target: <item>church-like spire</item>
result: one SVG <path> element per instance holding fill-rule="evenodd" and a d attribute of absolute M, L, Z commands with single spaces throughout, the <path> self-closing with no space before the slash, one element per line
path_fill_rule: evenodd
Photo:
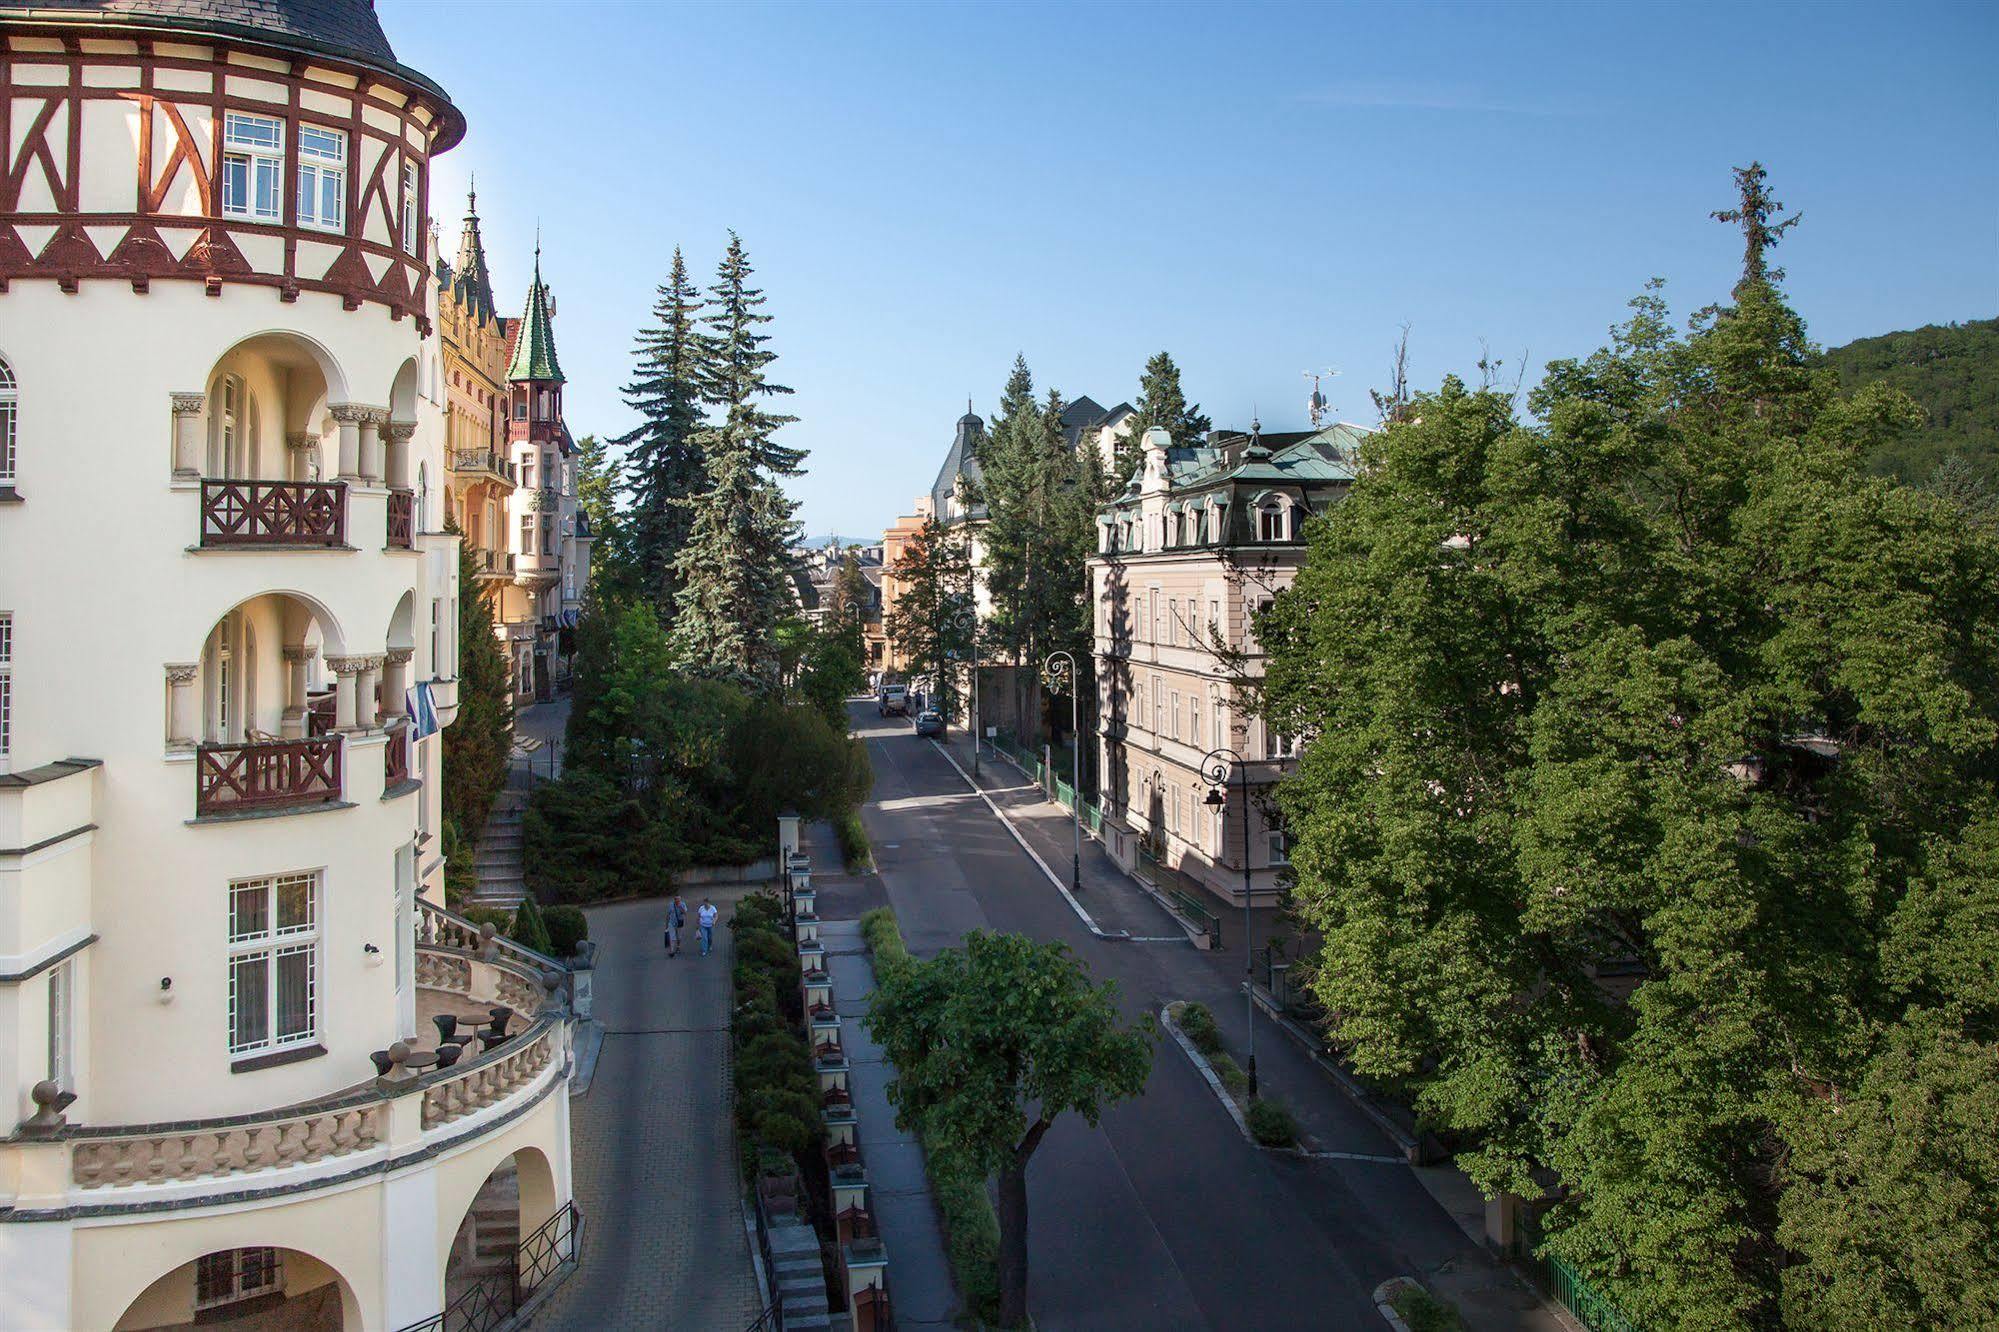
<path fill-rule="evenodd" d="M 497 311 L 479 227 L 479 219 L 476 208 L 476 186 L 468 190 L 468 204 L 454 267 L 454 284 L 459 300 L 478 321 L 485 322 L 496 318 Z"/>
<path fill-rule="evenodd" d="M 559 366 L 553 334 L 548 292 L 540 273 L 540 247 L 537 239 L 532 282 L 513 356 L 507 374 L 509 381 L 564 382 L 565 378 Z"/>

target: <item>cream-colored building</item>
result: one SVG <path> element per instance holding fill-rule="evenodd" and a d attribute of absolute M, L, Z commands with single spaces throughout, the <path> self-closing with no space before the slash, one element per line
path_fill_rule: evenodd
<path fill-rule="evenodd" d="M 1255 908 L 1274 905 L 1286 856 L 1284 834 L 1268 806 L 1268 791 L 1296 755 L 1293 741 L 1269 731 L 1247 703 L 1264 666 L 1250 617 L 1293 580 L 1305 554 L 1301 524 L 1340 498 L 1351 481 L 1361 428 L 1342 424 L 1294 435 L 1216 434 L 1178 446 L 1158 428 L 1145 432 L 1142 469 L 1123 495 L 1098 515 L 1099 553 L 1091 562 L 1099 702 L 1099 785 L 1107 846 L 1122 865 L 1143 870 L 1211 912 L 1244 907 L 1241 773 L 1247 775 L 1249 895 Z M 1225 805 L 1208 805 L 1215 763 L 1202 761 L 1215 749 L 1232 749 L 1243 761 L 1223 760 Z"/>
<path fill-rule="evenodd" d="M 292 1326 L 397 1329 L 424 1324 L 479 1278 L 476 1230 L 535 1239 L 551 1267 L 570 1243 L 566 1016 L 545 960 L 487 941 L 441 909 L 440 735 L 456 710 L 457 539 L 443 532 L 443 380 L 424 216 L 430 160 L 464 133 L 444 92 L 396 60 L 366 0 L 272 6 L 245 0 L 121 0 L 121 4 L 0 8 L 0 72 L 14 167 L 0 187 L 0 1093 L 11 1111 L 0 1147 L 0 1325 L 40 1328 L 150 1328 L 258 1317 Z M 505 1014 L 491 1040 L 446 1041 L 434 1015 L 482 1015 Z"/>

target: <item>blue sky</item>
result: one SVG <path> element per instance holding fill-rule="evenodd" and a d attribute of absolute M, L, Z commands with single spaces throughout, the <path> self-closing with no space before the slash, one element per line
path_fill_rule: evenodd
<path fill-rule="evenodd" d="M 1726 295 L 1740 243 L 1705 214 L 1730 202 L 1729 167 L 1760 157 L 1780 198 L 1806 216 L 1779 251 L 1794 299 L 1821 343 L 1999 311 L 1999 5 L 700 5 L 377 0 L 398 56 L 442 82 L 469 119 L 468 139 L 439 163 L 435 190 L 447 253 L 455 248 L 466 176 L 474 171 L 502 305 L 520 304 L 539 222 L 575 433 L 618 434 L 633 421 L 620 398 L 632 342 L 677 242 L 705 282 L 733 226 L 743 236 L 770 297 L 778 380 L 797 389 L 787 441 L 810 449 L 809 474 L 790 484 L 809 534 L 875 535 L 928 486 L 968 394 L 987 412 L 1018 350 L 1042 384 L 1111 404 L 1132 396 L 1145 357 L 1170 349 L 1194 398 L 1221 424 L 1304 425 L 1305 370 L 1338 367 L 1329 392 L 1339 416 L 1363 422 L 1404 322 L 1417 384 L 1471 368 L 1485 346 L 1509 368 L 1591 350 L 1648 277 L 1660 275 L 1680 313 Z"/>

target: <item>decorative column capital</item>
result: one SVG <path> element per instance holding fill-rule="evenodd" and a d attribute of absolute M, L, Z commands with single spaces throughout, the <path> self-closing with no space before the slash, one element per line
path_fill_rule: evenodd
<path fill-rule="evenodd" d="M 297 452 L 311 449 L 317 446 L 319 442 L 318 436 L 308 431 L 289 432 L 285 437 L 286 447 Z"/>
<path fill-rule="evenodd" d="M 386 650 L 383 659 L 387 665 L 399 666 L 408 664 L 413 660 L 414 652 L 414 647 L 404 647 Z"/>
<path fill-rule="evenodd" d="M 379 671 L 384 666 L 385 654 L 370 654 L 357 658 L 362 664 L 362 669 L 369 671 Z"/>
<path fill-rule="evenodd" d="M 416 423 L 390 420 L 386 423 L 385 432 L 387 438 L 392 441 L 406 441 L 413 435 L 416 429 Z"/>
<path fill-rule="evenodd" d="M 336 422 L 346 425 L 369 424 L 387 416 L 385 410 L 364 404 L 348 402 L 328 405 L 328 412 Z"/>
<path fill-rule="evenodd" d="M 283 645 L 282 652 L 283 658 L 289 662 L 308 662 L 316 656 L 319 650 L 317 646 L 307 644 Z"/>
<path fill-rule="evenodd" d="M 204 409 L 206 402 L 206 394 L 201 392 L 172 392 L 171 397 L 173 414 L 177 416 L 197 415 Z"/>
<path fill-rule="evenodd" d="M 198 670 L 198 663 L 167 663 L 164 668 L 168 683 L 175 685 L 184 685 L 192 683 L 196 677 Z"/>
<path fill-rule="evenodd" d="M 363 655 L 330 655 L 326 657 L 326 665 L 339 676 L 351 676 L 358 675 L 368 667 L 369 658 Z"/>

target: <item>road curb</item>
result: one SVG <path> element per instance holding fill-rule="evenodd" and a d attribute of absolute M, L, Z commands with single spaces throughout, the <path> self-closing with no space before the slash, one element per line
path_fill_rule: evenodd
<path fill-rule="evenodd" d="M 934 738 L 928 740 L 953 769 L 981 799 L 1062 896 L 1071 909 L 1095 937 L 1108 941 L 1128 942 L 1132 938 L 1128 931 L 1108 931 L 1099 926 L 1078 901 L 1069 888 L 1053 871 L 1006 814 L 983 788 L 976 783 L 957 762 L 947 747 Z"/>
<path fill-rule="evenodd" d="M 1425 1154 L 1420 1139 L 1412 1136 L 1374 1103 L 1370 1094 L 1326 1054 L 1320 1042 L 1300 1026 L 1262 993 L 1252 988 L 1253 1001 L 1269 1016 L 1286 1036 L 1304 1049 L 1317 1067 L 1328 1076 L 1364 1115 L 1388 1136 L 1411 1166 L 1425 1164 Z"/>
<path fill-rule="evenodd" d="M 586 1095 L 591 1087 L 606 1033 L 603 1023 L 593 1020 L 578 1023 L 573 1046 L 573 1073 L 568 1095 L 573 1099 Z"/>
<path fill-rule="evenodd" d="M 1194 1045 L 1171 1015 L 1169 1003 L 1161 1007 L 1159 1014 L 1162 1024 L 1187 1056 L 1231 1117 L 1244 1140 L 1254 1147 L 1259 1147 L 1249 1129 L 1244 1114 L 1224 1085 L 1210 1063 Z"/>
<path fill-rule="evenodd" d="M 1396 1277 L 1382 1283 L 1372 1293 L 1377 1310 L 1395 1332 L 1410 1332 L 1408 1325 L 1393 1306 L 1393 1300 L 1409 1289 L 1424 1290 L 1421 1284 L 1408 1277 Z"/>

